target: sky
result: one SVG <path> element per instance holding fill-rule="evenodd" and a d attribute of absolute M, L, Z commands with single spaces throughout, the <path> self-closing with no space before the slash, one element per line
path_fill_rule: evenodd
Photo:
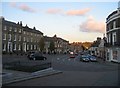
<path fill-rule="evenodd" d="M 66 2 L 45 2 L 37 1 L 33 0 L 29 2 L 22 2 L 6 0 L 7 1 L 2 1 L 2 13 L 0 13 L 0 16 L 3 16 L 6 20 L 11 21 L 16 23 L 20 21 L 22 21 L 24 26 L 27 24 L 30 28 L 33 28 L 35 26 L 37 30 L 39 30 L 44 33 L 44 36 L 49 36 L 51 37 L 55 35 L 56 34 L 57 36 L 69 41 L 70 42 L 83 42 L 87 41 L 90 42 L 95 41 L 97 37 L 103 37 L 103 35 L 105 32 L 106 28 L 106 24 L 105 24 L 107 16 L 115 10 L 117 10 L 118 6 L 118 2 L 117 1 L 111 2 L 105 1 L 107 2 L 94 2 L 95 0 L 94 1 L 84 2 L 70 2 L 72 1 Z"/>

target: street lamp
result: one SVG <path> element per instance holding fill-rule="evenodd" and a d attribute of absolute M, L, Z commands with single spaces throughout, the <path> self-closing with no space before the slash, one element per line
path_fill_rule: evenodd
<path fill-rule="evenodd" d="M 104 47 L 103 45 L 104 49 L 104 52 L 103 61 L 105 61 L 105 54 L 106 56 L 105 47 L 105 34 L 103 34 L 104 38 L 103 36 L 104 43 Z"/>

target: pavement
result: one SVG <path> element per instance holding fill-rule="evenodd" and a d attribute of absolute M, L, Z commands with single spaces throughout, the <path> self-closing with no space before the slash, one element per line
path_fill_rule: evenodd
<path fill-rule="evenodd" d="M 54 70 L 52 69 L 54 68 L 50 68 L 46 69 L 38 71 L 31 73 L 24 72 L 18 71 L 9 70 L 3 69 L 3 73 L 7 73 L 11 75 L 7 75 L 2 78 L 2 84 L 3 86 L 8 84 L 17 82 L 22 81 L 23 81 L 36 78 L 48 76 L 62 73 L 62 71 Z"/>

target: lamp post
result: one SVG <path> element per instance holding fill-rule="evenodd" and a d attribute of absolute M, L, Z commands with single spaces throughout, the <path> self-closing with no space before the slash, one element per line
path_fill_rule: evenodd
<path fill-rule="evenodd" d="M 104 62 L 106 57 L 104 56 L 106 55 L 105 48 L 105 34 L 103 34 L 104 38 L 103 36 L 104 43 L 104 47 L 103 45 L 104 49 L 104 53 L 103 56 L 104 54 L 103 59 Z"/>

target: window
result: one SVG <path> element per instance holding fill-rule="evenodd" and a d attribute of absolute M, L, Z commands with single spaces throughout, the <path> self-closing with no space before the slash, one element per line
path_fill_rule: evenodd
<path fill-rule="evenodd" d="M 33 47 L 31 44 L 31 49 L 32 51 Z"/>
<path fill-rule="evenodd" d="M 29 38 L 27 38 L 27 42 L 29 42 Z"/>
<path fill-rule="evenodd" d="M 12 31 L 12 27 L 11 26 L 9 31 Z"/>
<path fill-rule="evenodd" d="M 25 38 L 24 36 L 24 40 L 25 42 Z"/>
<path fill-rule="evenodd" d="M 14 37 L 14 41 L 16 41 L 16 34 Z"/>
<path fill-rule="evenodd" d="M 34 38 L 31 38 L 31 43 L 33 39 Z"/>
<path fill-rule="evenodd" d="M 22 29 L 19 29 L 19 33 L 23 32 L 22 31 Z"/>
<path fill-rule="evenodd" d="M 19 36 L 19 41 L 21 41 L 21 36 Z"/>
<path fill-rule="evenodd" d="M 24 33 L 25 34 L 26 34 L 25 30 Z"/>
<path fill-rule="evenodd" d="M 113 50 L 113 59 L 116 60 L 117 60 L 117 51 Z"/>
<path fill-rule="evenodd" d="M 116 32 L 114 32 L 112 37 L 113 39 L 113 46 L 115 44 L 116 40 Z"/>
<path fill-rule="evenodd" d="M 29 35 L 29 32 L 27 32 L 27 35 Z"/>
<path fill-rule="evenodd" d="M 16 29 L 15 27 L 14 32 L 17 32 L 17 28 Z"/>
<path fill-rule="evenodd" d="M 110 29 L 113 29 L 113 22 L 110 22 Z"/>
<path fill-rule="evenodd" d="M 4 30 L 7 30 L 7 26 L 4 26 Z"/>
<path fill-rule="evenodd" d="M 11 34 L 8 35 L 8 40 L 11 41 Z"/>
<path fill-rule="evenodd" d="M 6 40 L 6 34 L 3 34 L 3 40 Z"/>
<path fill-rule="evenodd" d="M 117 28 L 120 27 L 120 19 L 119 17 L 116 21 L 116 26 Z"/>
<path fill-rule="evenodd" d="M 27 50 L 29 50 L 29 45 L 27 45 Z"/>
<path fill-rule="evenodd" d="M 16 44 L 13 44 L 14 48 L 15 51 L 16 49 Z"/>
<path fill-rule="evenodd" d="M 21 50 L 21 45 L 19 43 L 18 48 L 18 50 Z"/>
<path fill-rule="evenodd" d="M 110 44 L 111 40 L 111 34 L 108 34 L 109 37 L 107 38 L 109 39 L 108 41 Z"/>
<path fill-rule="evenodd" d="M 114 42 L 116 42 L 116 35 L 112 36 L 114 37 Z"/>
<path fill-rule="evenodd" d="M 36 45 L 34 45 L 34 51 L 36 49 Z"/>
<path fill-rule="evenodd" d="M 116 28 L 116 21 L 113 21 L 113 28 Z"/>
<path fill-rule="evenodd" d="M 3 43 L 3 51 L 6 51 L 6 44 Z"/>

